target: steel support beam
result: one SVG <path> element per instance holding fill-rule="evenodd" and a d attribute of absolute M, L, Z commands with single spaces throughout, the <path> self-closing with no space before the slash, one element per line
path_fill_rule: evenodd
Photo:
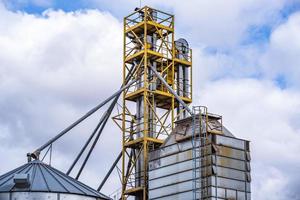
<path fill-rule="evenodd" d="M 188 106 L 178 95 L 172 88 L 156 70 L 151 66 L 150 67 L 153 72 L 154 72 L 157 77 L 166 87 L 169 91 L 169 92 L 173 94 L 177 101 L 192 115 L 193 115 L 193 112 Z"/>
<path fill-rule="evenodd" d="M 67 172 L 67 175 L 69 175 L 80 158 L 93 138 L 97 132 L 97 131 L 103 122 L 105 117 L 103 114 L 99 122 L 93 132 L 88 139 L 80 151 L 70 167 Z M 127 84 L 134 73 L 136 69 L 133 67 L 131 67 L 129 72 L 126 78 L 126 79 L 125 83 Z M 110 107 L 113 106 L 113 109 L 116 104 L 121 94 L 120 92 L 115 98 L 111 105 L 107 110 L 106 113 L 109 112 Z M 111 112 L 110 113 L 111 115 Z"/>
<path fill-rule="evenodd" d="M 122 156 L 122 151 L 121 151 L 111 167 L 106 175 L 99 186 L 97 190 L 98 191 L 100 191 L 106 182 L 112 172 L 116 166 Z"/>
<path fill-rule="evenodd" d="M 119 96 L 122 92 L 123 91 L 131 86 L 135 81 L 135 79 L 124 86 L 119 89 L 119 90 L 92 109 L 83 116 L 77 120 L 54 137 L 46 143 L 37 149 L 32 153 L 29 155 L 27 155 L 35 159 L 39 159 L 39 155 L 41 151 L 60 138 L 75 127 L 76 126 L 94 113 L 107 103 L 117 96 Z"/>
<path fill-rule="evenodd" d="M 84 152 L 91 141 L 93 137 L 94 137 L 102 123 L 103 123 L 105 115 L 102 115 L 102 116 L 99 122 L 93 132 L 88 139 L 81 150 L 80 151 L 77 156 L 68 170 L 66 174 L 69 175 L 73 169 L 74 167 L 75 166 L 82 155 L 83 153 Z"/>
<path fill-rule="evenodd" d="M 91 154 L 99 139 L 106 124 L 114 107 L 117 102 L 118 98 L 115 98 L 114 103 L 113 101 L 109 108 L 103 116 L 104 116 L 103 121 L 98 132 L 94 141 L 90 149 L 81 166 L 75 179 L 78 180 L 88 160 Z"/>

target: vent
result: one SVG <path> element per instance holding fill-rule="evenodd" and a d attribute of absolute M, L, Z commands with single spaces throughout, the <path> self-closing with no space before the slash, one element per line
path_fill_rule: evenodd
<path fill-rule="evenodd" d="M 15 174 L 13 180 L 15 184 L 15 187 L 20 188 L 25 188 L 30 186 L 29 174 L 19 173 L 21 174 Z"/>

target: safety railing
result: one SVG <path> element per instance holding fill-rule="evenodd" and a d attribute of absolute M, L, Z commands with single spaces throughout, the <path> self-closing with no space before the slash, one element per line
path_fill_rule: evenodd
<path fill-rule="evenodd" d="M 172 43 L 164 40 L 158 39 L 160 40 L 157 40 L 156 44 L 151 44 L 150 42 L 146 44 L 146 48 L 155 52 L 162 54 L 163 57 L 167 58 L 172 59 L 172 50 L 173 46 Z M 126 43 L 125 48 L 125 57 L 128 57 L 138 53 L 143 50 L 145 49 L 144 38 L 142 37 L 135 37 L 131 39 L 130 40 L 130 41 Z M 187 49 L 183 52 L 175 49 L 175 57 L 176 59 L 188 62 L 192 62 L 192 49 L 188 48 L 185 48 Z"/>
<path fill-rule="evenodd" d="M 174 82 L 174 89 L 180 97 L 183 97 L 191 99 L 192 97 L 191 85 L 190 80 L 188 83 L 184 83 L 184 85 L 180 80 L 180 82 L 176 80 Z M 160 80 L 154 77 L 153 78 L 151 81 L 147 81 L 148 86 L 147 84 L 149 90 L 152 91 L 160 91 L 168 93 L 170 93 L 167 88 L 164 84 L 160 82 Z M 144 88 L 145 81 L 139 81 L 135 83 L 130 87 L 128 89 L 126 92 L 126 94 L 131 94 L 140 90 Z M 144 75 L 139 75 L 142 76 Z"/>
<path fill-rule="evenodd" d="M 146 45 L 146 47 L 147 49 L 160 54 L 163 56 L 161 57 L 172 59 L 172 43 L 170 42 L 158 40 L 156 44 L 151 44 L 149 41 Z M 143 38 L 139 37 L 140 38 L 134 38 L 127 42 L 125 46 L 125 58 L 132 56 L 139 53 L 140 52 L 145 49 L 145 46 Z M 189 60 L 189 57 L 186 58 Z"/>
<path fill-rule="evenodd" d="M 170 124 L 166 125 L 162 125 L 157 121 L 152 123 L 147 122 L 148 129 L 145 128 L 144 126 L 144 122 L 142 121 L 138 123 L 137 123 L 132 126 L 129 126 L 125 127 L 125 131 L 127 134 L 125 137 L 126 141 L 129 141 L 137 139 L 140 137 L 142 137 L 146 131 L 147 131 L 149 137 L 156 138 L 156 139 L 159 138 L 163 137 L 168 136 L 171 131 L 171 126 Z"/>
<path fill-rule="evenodd" d="M 129 174 L 127 182 L 126 181 L 127 190 L 133 188 L 139 187 L 144 185 L 144 178 L 143 173 L 144 175 L 144 170 L 139 170 L 141 171 L 133 172 L 132 172 Z M 137 165 L 138 165 L 138 160 L 136 160 L 136 163 L 131 163 Z M 139 159 L 138 157 L 137 159 Z"/>
<path fill-rule="evenodd" d="M 152 21 L 164 26 L 171 28 L 173 28 L 174 21 L 173 19 L 173 15 L 168 14 L 164 12 L 152 8 L 146 7 L 142 7 L 144 8 L 138 9 L 130 15 L 125 18 L 125 23 L 126 27 L 130 28 L 130 27 L 134 26 L 143 21 Z"/>
<path fill-rule="evenodd" d="M 175 58 L 177 58 L 177 59 L 189 62 L 192 62 L 192 49 L 188 48 L 186 48 L 185 52 L 180 52 L 182 51 L 175 50 Z"/>
<path fill-rule="evenodd" d="M 182 81 L 179 81 L 175 80 L 175 91 L 177 91 L 177 94 L 182 97 L 185 97 L 191 99 L 192 97 L 191 87 L 192 85 L 191 86 L 190 81 L 187 83 L 182 83 Z"/>

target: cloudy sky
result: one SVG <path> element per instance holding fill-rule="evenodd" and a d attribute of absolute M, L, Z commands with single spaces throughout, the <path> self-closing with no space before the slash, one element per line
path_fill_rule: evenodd
<path fill-rule="evenodd" d="M 176 24 L 176 38 L 185 37 L 193 49 L 194 73 L 194 105 L 207 105 L 210 111 L 223 115 L 224 125 L 237 136 L 251 141 L 252 159 L 252 195 L 254 200 L 275 200 L 300 199 L 300 27 L 300 0 L 164 0 L 144 0 L 142 3 L 175 14 Z M 115 91 L 121 83 L 122 55 L 122 19 L 141 3 L 137 0 L 0 0 L 0 175 L 26 162 L 25 154 L 35 149 Z M 121 147 L 120 132 L 113 123 L 109 122 L 81 180 L 95 187 L 99 184 Z M 82 144 L 83 140 L 88 137 L 100 116 L 101 110 L 97 115 L 78 127 L 70 134 L 54 145 L 53 165 L 63 171 L 67 169 Z M 116 172 L 103 191 L 108 194 L 117 188 L 118 180 Z"/>

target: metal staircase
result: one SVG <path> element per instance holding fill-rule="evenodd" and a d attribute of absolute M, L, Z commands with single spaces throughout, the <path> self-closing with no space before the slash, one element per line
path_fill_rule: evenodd
<path fill-rule="evenodd" d="M 193 169 L 193 200 L 199 200 L 199 199 L 203 200 L 207 196 L 208 190 L 207 192 L 208 187 L 207 166 L 207 158 L 206 160 L 207 150 L 206 146 L 207 138 L 207 108 L 203 106 L 193 106 L 192 127 L 192 135 Z"/>

